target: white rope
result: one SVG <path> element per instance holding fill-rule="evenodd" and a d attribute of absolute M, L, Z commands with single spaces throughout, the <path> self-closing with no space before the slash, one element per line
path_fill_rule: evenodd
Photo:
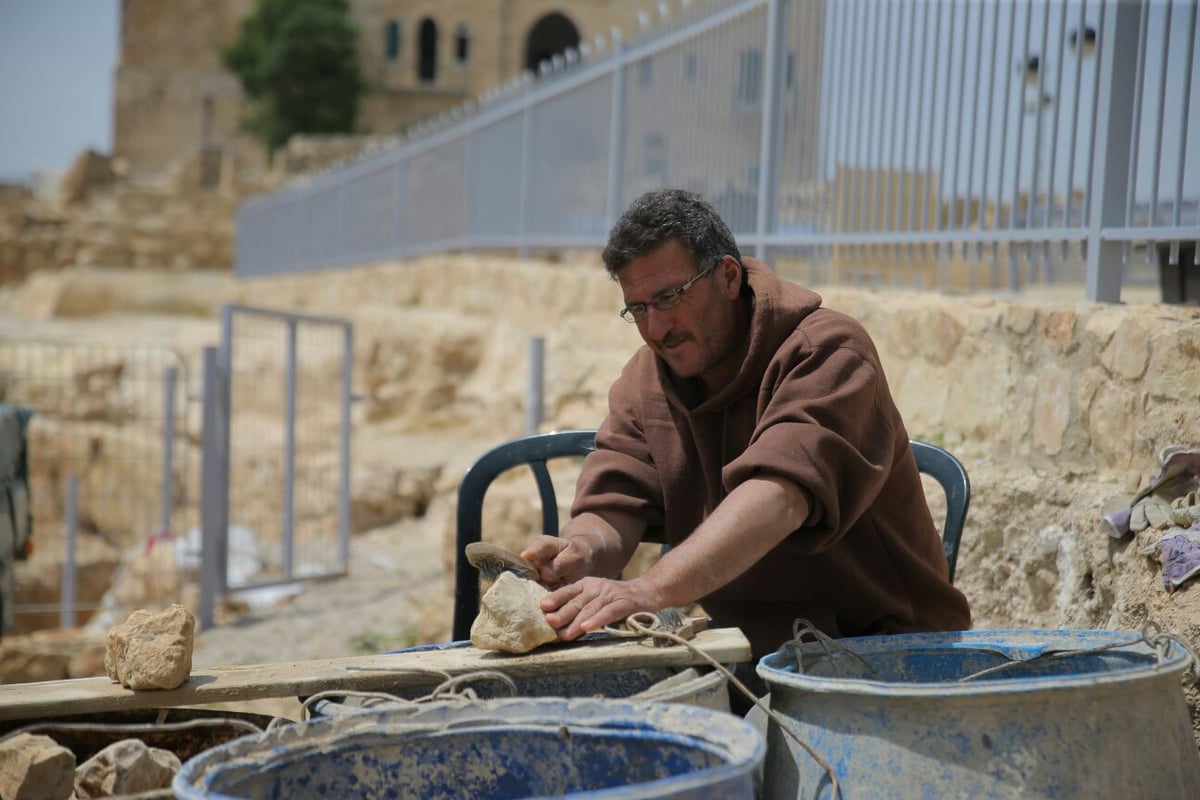
<path fill-rule="evenodd" d="M 442 671 L 401 668 L 393 670 L 371 668 L 371 671 L 385 671 L 400 674 L 433 675 L 443 679 L 430 693 L 416 698 L 406 698 L 384 691 L 342 690 L 335 689 L 323 691 L 306 698 L 301 705 L 302 721 L 310 719 L 313 704 L 325 699 L 354 697 L 376 702 L 363 704 L 362 708 L 371 708 L 382 703 L 419 704 L 442 700 L 456 700 L 475 701 L 480 699 L 473 687 L 461 685 L 489 680 L 502 684 L 508 692 L 509 697 L 516 697 L 518 693 L 516 685 L 508 675 L 496 670 L 480 670 L 454 675 Z"/>
<path fill-rule="evenodd" d="M 726 667 L 686 639 L 663 627 L 657 616 L 649 612 L 638 612 L 625 619 L 624 629 L 605 627 L 605 631 L 621 637 L 646 636 L 663 639 L 683 646 L 706 661 L 729 681 L 743 696 L 775 722 L 783 732 L 799 744 L 824 771 L 830 780 L 834 798 L 841 796 L 840 787 L 835 770 L 818 752 L 791 728 L 790 721 L 767 706 Z"/>
<path fill-rule="evenodd" d="M 262 727 L 247 720 L 232 717 L 214 716 L 174 722 L 137 723 L 69 722 L 41 722 L 27 725 L 0 736 L 1 741 L 23 733 L 31 733 L 43 731 L 112 732 L 147 733 L 156 733 L 170 731 L 179 731 L 197 728 L 229 726 L 257 734 L 262 732 Z"/>

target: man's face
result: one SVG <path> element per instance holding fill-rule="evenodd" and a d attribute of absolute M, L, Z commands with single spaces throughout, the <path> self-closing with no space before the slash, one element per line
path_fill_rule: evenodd
<path fill-rule="evenodd" d="M 671 240 L 652 251 L 631 261 L 617 273 L 626 305 L 647 304 L 646 316 L 636 322 L 641 337 L 675 374 L 684 378 L 699 377 L 710 390 L 720 389 L 736 371 L 741 348 L 736 311 L 741 282 L 740 268 L 735 259 L 727 256 L 710 274 L 693 283 L 671 308 L 660 310 L 653 307 L 652 300 L 681 287 L 697 275 L 697 266 L 680 240 Z"/>

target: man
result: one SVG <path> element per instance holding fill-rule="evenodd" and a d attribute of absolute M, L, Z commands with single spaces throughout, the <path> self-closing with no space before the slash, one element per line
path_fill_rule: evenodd
<path fill-rule="evenodd" d="M 541 602 L 548 621 L 567 641 L 633 614 L 699 602 L 717 624 L 740 627 L 750 640 L 755 660 L 791 639 L 793 620 L 803 617 L 832 637 L 969 628 L 971 618 L 965 597 L 947 581 L 948 568 L 900 415 L 893 403 L 875 347 L 859 322 L 823 307 L 818 294 L 782 280 L 758 260 L 741 257 L 730 230 L 710 205 L 687 191 L 661 190 L 640 197 L 615 224 L 602 259 L 623 292 L 622 316 L 637 325 L 644 342 L 610 390 L 608 415 L 598 430 L 595 452 L 585 458 L 570 519 L 558 537 L 538 537 L 522 552 L 554 590 Z M 673 547 L 642 576 L 626 581 L 616 579 L 645 534 L 654 529 Z"/>

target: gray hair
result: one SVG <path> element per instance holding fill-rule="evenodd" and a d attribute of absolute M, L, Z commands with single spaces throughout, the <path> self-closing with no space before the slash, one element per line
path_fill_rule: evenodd
<path fill-rule="evenodd" d="M 649 192 L 636 199 L 613 226 L 602 256 L 607 271 L 615 280 L 619 271 L 633 260 L 646 254 L 673 239 L 679 239 L 693 259 L 699 271 L 712 267 L 728 254 L 741 261 L 741 255 L 730 229 L 712 205 L 694 193 L 678 189 L 662 189 Z"/>

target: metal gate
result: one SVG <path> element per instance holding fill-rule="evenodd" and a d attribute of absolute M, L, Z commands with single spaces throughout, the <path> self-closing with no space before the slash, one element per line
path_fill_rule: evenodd
<path fill-rule="evenodd" d="M 353 339 L 353 326 L 346 320 L 229 304 L 223 308 L 221 346 L 204 352 L 204 403 L 201 508 L 203 535 L 201 581 L 201 625 L 211 625 L 215 597 L 222 593 L 347 573 L 348 561 L 350 465 L 350 423 Z"/>

